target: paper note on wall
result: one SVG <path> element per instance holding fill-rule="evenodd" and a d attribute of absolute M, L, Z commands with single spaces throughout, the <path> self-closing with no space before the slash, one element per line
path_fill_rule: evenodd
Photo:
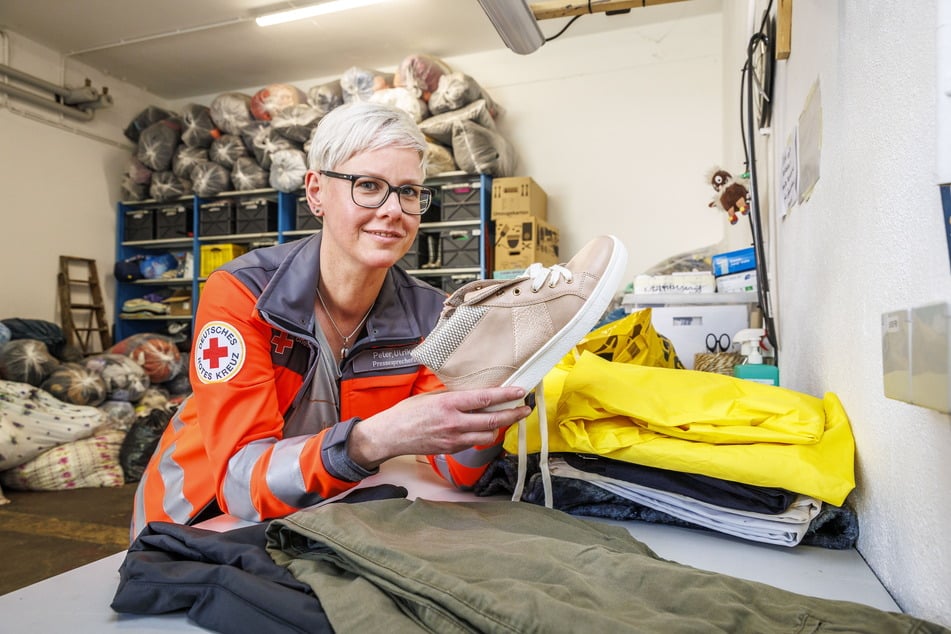
<path fill-rule="evenodd" d="M 798 128 L 791 134 L 783 151 L 781 159 L 781 190 L 783 202 L 783 216 L 790 212 L 793 206 L 797 204 L 799 196 L 799 179 L 797 155 L 797 142 Z"/>
<path fill-rule="evenodd" d="M 821 120 L 821 95 L 819 82 L 817 79 L 810 93 L 799 119 L 798 131 L 799 187 L 799 203 L 804 202 L 809 198 L 820 174 L 820 156 L 822 131 Z"/>

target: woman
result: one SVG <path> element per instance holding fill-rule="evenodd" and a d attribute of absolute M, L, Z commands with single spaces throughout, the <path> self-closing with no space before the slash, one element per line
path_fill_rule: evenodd
<path fill-rule="evenodd" d="M 305 240 L 252 251 L 217 270 L 208 278 L 196 316 L 190 375 L 194 391 L 173 417 L 139 483 L 133 516 L 132 538 L 151 520 L 191 524 L 222 512 L 253 521 L 282 516 L 354 487 L 389 457 L 425 453 L 440 473 L 458 486 L 471 486 L 497 451 L 504 429 L 530 413 L 525 405 L 488 412 L 484 409 L 524 398 L 524 389 L 513 387 L 445 392 L 432 372 L 414 362 L 409 353 L 436 324 L 445 295 L 394 267 L 412 245 L 432 192 L 422 186 L 427 143 L 411 117 L 400 110 L 380 104 L 356 103 L 334 109 L 319 123 L 310 151 L 304 191 L 312 212 L 323 220 L 323 231 Z"/>

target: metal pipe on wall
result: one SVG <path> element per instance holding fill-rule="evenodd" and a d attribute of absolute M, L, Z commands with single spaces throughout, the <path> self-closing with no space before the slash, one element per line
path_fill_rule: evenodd
<path fill-rule="evenodd" d="M 76 107 L 68 106 L 58 103 L 40 95 L 12 86 L 8 84 L 0 83 L 0 92 L 4 93 L 11 96 L 54 111 L 75 119 L 82 121 L 91 121 L 94 116 L 94 110 L 83 110 Z"/>

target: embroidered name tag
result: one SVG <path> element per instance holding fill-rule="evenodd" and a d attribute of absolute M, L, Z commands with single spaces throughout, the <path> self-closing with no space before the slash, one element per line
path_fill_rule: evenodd
<path fill-rule="evenodd" d="M 364 351 L 353 360 L 352 370 L 357 373 L 371 372 L 418 365 L 409 352 L 416 346 L 412 345 L 398 348 L 383 348 Z"/>

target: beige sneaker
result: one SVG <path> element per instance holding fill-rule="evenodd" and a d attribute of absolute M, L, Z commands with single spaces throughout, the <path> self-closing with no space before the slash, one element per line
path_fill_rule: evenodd
<path fill-rule="evenodd" d="M 468 389 L 484 387 L 518 385 L 530 391 L 598 321 L 610 303 L 625 271 L 628 251 L 615 236 L 601 236 L 589 242 L 568 263 L 545 268 L 536 262 L 521 277 L 507 280 L 478 280 L 461 287 L 446 300 L 443 311 L 434 329 L 423 343 L 411 353 L 414 359 L 432 370 L 448 389 Z"/>
<path fill-rule="evenodd" d="M 610 303 L 625 271 L 628 251 L 615 236 L 601 236 L 591 241 L 566 264 L 545 267 L 537 263 L 529 267 L 521 277 L 509 280 L 478 280 L 461 287 L 446 300 L 440 319 L 426 340 L 412 352 L 413 358 L 433 371 L 449 389 L 457 389 L 517 385 L 528 391 L 535 390 L 541 444 L 540 461 L 546 507 L 553 507 L 551 478 L 548 466 L 548 427 L 542 379 L 596 324 Z M 512 500 L 521 500 L 527 472 L 526 423 L 524 419 L 518 423 L 518 474 Z M 512 406 L 518 403 L 508 403 L 492 409 Z"/>

